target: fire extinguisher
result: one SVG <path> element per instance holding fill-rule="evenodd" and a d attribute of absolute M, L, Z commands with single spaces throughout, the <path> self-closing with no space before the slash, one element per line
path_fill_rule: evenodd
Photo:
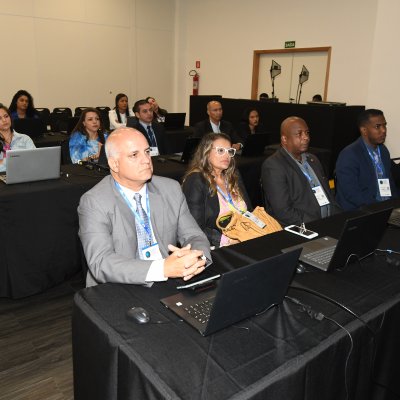
<path fill-rule="evenodd" d="M 197 71 L 195 70 L 191 70 L 188 75 L 193 77 L 193 95 L 198 95 L 199 93 L 199 75 Z"/>

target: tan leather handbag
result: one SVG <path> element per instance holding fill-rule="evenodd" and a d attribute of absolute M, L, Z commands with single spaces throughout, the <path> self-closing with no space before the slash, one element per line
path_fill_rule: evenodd
<path fill-rule="evenodd" d="M 268 234 L 282 230 L 281 225 L 265 211 L 263 207 L 256 207 L 252 213 L 266 224 L 264 228 L 260 228 L 257 224 L 248 218 L 237 212 L 232 211 L 219 216 L 216 221 L 216 225 L 220 228 L 223 234 L 231 239 L 237 240 L 241 242 L 262 236 Z"/>

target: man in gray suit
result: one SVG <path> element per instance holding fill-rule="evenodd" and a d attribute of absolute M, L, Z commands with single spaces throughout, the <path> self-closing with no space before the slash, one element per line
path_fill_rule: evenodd
<path fill-rule="evenodd" d="M 317 157 L 307 152 L 310 140 L 310 135 L 308 127 L 305 121 L 298 117 L 289 117 L 281 123 L 281 148 L 263 162 L 261 175 L 266 209 L 283 225 L 299 224 L 326 217 L 340 210 L 337 205 L 331 192 L 322 167 Z"/>
<path fill-rule="evenodd" d="M 133 128 L 118 128 L 107 139 L 105 147 L 111 174 L 82 196 L 78 209 L 80 228 L 79 233 L 89 267 L 86 284 L 92 286 L 100 283 L 113 282 L 150 285 L 156 281 L 163 281 L 169 278 L 181 277 L 186 281 L 204 270 L 206 259 L 211 260 L 209 242 L 191 215 L 178 182 L 164 177 L 154 176 L 148 141 L 143 134 Z M 182 247 L 178 248 L 178 242 Z"/>

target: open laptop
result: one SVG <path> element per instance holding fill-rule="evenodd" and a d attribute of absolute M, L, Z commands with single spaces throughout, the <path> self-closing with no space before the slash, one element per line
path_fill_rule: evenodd
<path fill-rule="evenodd" d="M 182 153 L 177 153 L 174 155 L 168 157 L 169 160 L 177 162 L 184 164 L 187 164 L 191 159 L 200 141 L 200 138 L 187 138 L 185 144 L 184 149 Z"/>
<path fill-rule="evenodd" d="M 208 335 L 227 327 L 246 318 L 251 317 L 266 310 L 275 305 L 280 304 L 283 300 L 293 276 L 301 250 L 296 250 L 278 255 L 223 274 L 214 289 L 198 292 L 185 290 L 175 295 L 162 299 L 161 302 L 198 331 L 204 336 Z"/>
<path fill-rule="evenodd" d="M 264 155 L 265 147 L 270 144 L 270 135 L 266 133 L 258 133 L 256 134 L 252 134 L 247 136 L 242 150 L 241 155 L 247 157 L 252 157 Z"/>
<path fill-rule="evenodd" d="M 168 113 L 165 117 L 164 126 L 165 130 L 175 130 L 184 129 L 184 125 L 186 116 L 186 113 Z"/>
<path fill-rule="evenodd" d="M 21 119 L 15 119 L 13 122 L 13 127 L 15 130 L 17 132 L 25 134 L 32 138 L 36 138 L 44 135 L 47 131 L 47 127 L 45 122 L 39 118 L 25 118 Z"/>
<path fill-rule="evenodd" d="M 9 150 L 7 152 L 6 175 L 0 175 L 0 180 L 7 184 L 12 184 L 44 180 L 53 179 L 58 179 L 60 176 L 61 154 L 61 146 L 54 147 L 49 147 L 29 149 Z"/>
<path fill-rule="evenodd" d="M 305 243 L 287 248 L 282 250 L 283 252 L 290 251 L 297 248 L 303 248 L 302 252 L 300 256 L 300 261 L 326 272 L 336 268 L 341 268 L 346 266 L 352 260 L 351 256 L 355 256 L 360 259 L 374 251 L 377 247 L 387 228 L 387 222 L 392 211 L 392 208 L 379 211 L 348 219 L 346 221 L 340 236 L 338 240 L 327 236 L 312 240 Z"/>

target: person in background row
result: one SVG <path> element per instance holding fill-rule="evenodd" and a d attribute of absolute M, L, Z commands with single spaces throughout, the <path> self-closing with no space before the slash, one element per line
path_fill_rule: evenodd
<path fill-rule="evenodd" d="M 209 118 L 199 122 L 195 125 L 193 137 L 201 138 L 205 135 L 212 132 L 217 133 L 224 133 L 228 135 L 232 143 L 232 147 L 239 151 L 243 146 L 243 145 L 239 136 L 236 132 L 232 124 L 232 123 L 222 119 L 223 115 L 223 111 L 221 103 L 218 101 L 212 100 L 207 105 L 207 113 Z"/>
<path fill-rule="evenodd" d="M 209 133 L 203 137 L 198 146 L 188 169 L 183 179 L 183 190 L 191 213 L 213 246 L 218 247 L 238 243 L 234 240 L 230 239 L 223 234 L 216 224 L 217 217 L 233 209 L 241 213 L 248 210 L 253 210 L 244 185 L 238 172 L 235 167 L 235 162 L 234 158 L 236 150 L 232 147 L 230 137 L 223 133 Z"/>
<path fill-rule="evenodd" d="M 157 122 L 161 123 L 165 122 L 165 117 L 168 113 L 167 110 L 160 108 L 156 100 L 152 97 L 147 97 L 145 100 L 151 105 L 153 112 L 154 115 L 153 120 Z"/>
<path fill-rule="evenodd" d="M 261 175 L 266 209 L 283 225 L 300 224 L 326 217 L 340 211 L 331 192 L 328 181 L 324 173 L 322 166 L 316 156 L 308 153 L 310 138 L 309 128 L 304 120 L 298 117 L 293 116 L 285 119 L 281 125 L 281 148 L 263 162 Z"/>
<path fill-rule="evenodd" d="M 312 101 L 315 102 L 322 102 L 322 96 L 319 94 L 317 94 L 313 96 Z"/>
<path fill-rule="evenodd" d="M 130 110 L 128 103 L 128 96 L 122 93 L 118 93 L 115 99 L 115 105 L 114 109 L 110 110 L 109 113 L 110 129 L 113 130 L 121 127 L 125 127 L 127 122 L 127 116 L 134 116 L 133 110 Z"/>
<path fill-rule="evenodd" d="M 259 99 L 260 101 L 269 99 L 269 95 L 266 93 L 264 92 L 259 95 Z"/>
<path fill-rule="evenodd" d="M 0 103 L 0 167 L 0 171 L 6 171 L 6 150 L 25 149 L 31 149 L 36 148 L 32 140 L 29 136 L 15 132 L 12 128 L 12 123 L 11 114 L 7 107 Z"/>
<path fill-rule="evenodd" d="M 168 153 L 167 149 L 168 149 L 165 136 L 166 136 L 164 126 L 161 124 L 156 122 L 153 117 L 154 115 L 151 105 L 146 100 L 142 99 L 137 101 L 134 105 L 134 109 L 135 115 L 137 119 L 135 125 L 134 123 L 134 128 L 141 132 L 147 139 L 149 143 L 151 152 L 151 156 L 163 155 Z"/>
<path fill-rule="evenodd" d="M 391 172 L 391 159 L 389 151 L 384 144 L 387 133 L 387 123 L 382 111 L 375 109 L 369 109 L 362 112 L 358 117 L 358 125 L 360 133 L 360 138 L 343 149 L 339 155 L 336 164 L 336 197 L 339 204 L 344 210 L 351 210 L 356 209 L 362 206 L 398 197 L 398 190 L 394 182 Z"/>
<path fill-rule="evenodd" d="M 9 108 L 11 115 L 12 120 L 26 118 L 39 118 L 39 114 L 36 111 L 34 107 L 34 102 L 32 97 L 30 93 L 25 90 L 19 90 L 13 97 Z"/>
<path fill-rule="evenodd" d="M 210 245 L 190 213 L 184 196 L 178 182 L 168 178 L 153 175 L 153 168 L 149 145 L 144 135 L 133 128 L 120 128 L 112 132 L 105 145 L 106 152 L 111 174 L 82 196 L 78 209 L 79 221 L 79 232 L 88 265 L 87 286 L 108 282 L 145 285 L 150 286 L 155 282 L 180 277 L 187 280 L 203 271 L 207 261 L 211 263 Z"/>
<path fill-rule="evenodd" d="M 259 133 L 266 133 L 266 129 L 264 125 L 259 121 L 259 113 L 257 109 L 253 108 L 246 108 L 243 113 L 241 122 L 239 126 L 238 133 L 244 142 L 248 136 L 252 134 Z"/>
<path fill-rule="evenodd" d="M 73 164 L 77 163 L 80 161 L 98 161 L 100 154 L 101 147 L 104 145 L 107 135 L 104 131 L 100 113 L 96 108 L 86 108 L 82 113 L 78 122 L 71 134 L 69 141 L 70 156 Z"/>

